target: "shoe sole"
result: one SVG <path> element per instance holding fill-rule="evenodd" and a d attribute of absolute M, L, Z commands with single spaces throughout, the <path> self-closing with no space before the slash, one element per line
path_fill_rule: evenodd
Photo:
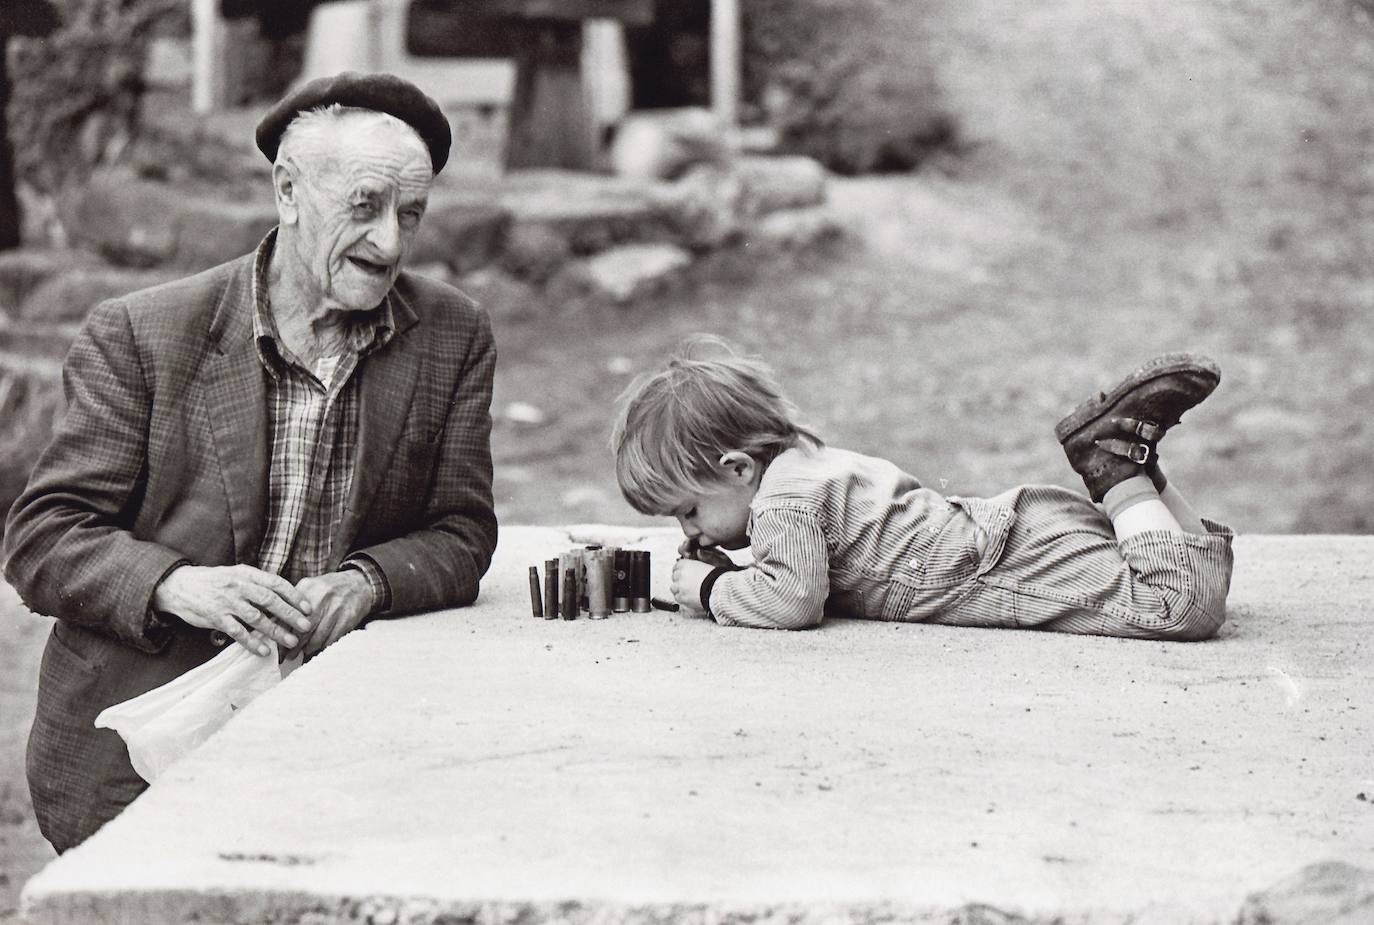
<path fill-rule="evenodd" d="M 1062 446 L 1078 431 L 1101 418 L 1132 390 L 1160 378 L 1182 372 L 1194 373 L 1211 382 L 1202 398 L 1210 394 L 1220 382 L 1220 369 L 1210 358 L 1197 354 L 1179 353 L 1158 356 L 1134 370 L 1109 392 L 1083 402 L 1055 426 L 1055 436 Z"/>

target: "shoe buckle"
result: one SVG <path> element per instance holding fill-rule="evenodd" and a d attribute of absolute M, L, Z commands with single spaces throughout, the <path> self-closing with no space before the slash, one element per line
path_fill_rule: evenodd
<path fill-rule="evenodd" d="M 1151 447 L 1147 444 L 1136 443 L 1130 445 L 1129 459 L 1133 462 L 1142 465 L 1148 463 L 1151 455 Z"/>

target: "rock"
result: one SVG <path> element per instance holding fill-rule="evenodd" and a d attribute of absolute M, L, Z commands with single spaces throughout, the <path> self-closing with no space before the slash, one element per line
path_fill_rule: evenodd
<path fill-rule="evenodd" d="M 676 182 L 656 184 L 651 193 L 651 201 L 682 244 L 696 250 L 714 249 L 728 244 L 741 233 L 745 199 L 744 185 L 738 173 L 715 165 L 697 165 L 689 170 Z"/>
<path fill-rule="evenodd" d="M 536 406 L 526 402 L 515 401 L 506 405 L 502 415 L 505 420 L 514 424 L 534 426 L 542 425 L 546 422 L 547 417 L 543 410 Z"/>
<path fill-rule="evenodd" d="M 113 169 L 94 173 L 86 187 L 62 206 L 63 224 L 72 241 L 92 248 L 120 266 L 143 268 L 172 264 L 188 270 L 200 270 L 249 253 L 278 220 L 272 202 L 237 201 L 223 197 L 197 196 L 175 186 L 147 181 L 126 170 Z"/>
<path fill-rule="evenodd" d="M 793 251 L 805 249 L 839 237 L 842 232 L 841 225 L 827 209 L 814 207 L 779 211 L 765 215 L 753 224 L 745 235 L 746 244 L 752 249 Z"/>
<path fill-rule="evenodd" d="M 491 202 L 453 201 L 432 202 L 422 222 L 409 259 L 417 263 L 444 263 L 460 276 L 493 262 L 504 248 L 513 217 L 509 211 Z"/>
<path fill-rule="evenodd" d="M 565 171 L 521 171 L 507 176 L 500 200 L 513 214 L 512 236 L 551 235 L 562 238 L 570 254 L 581 255 L 593 254 L 622 243 L 670 240 L 673 234 L 652 204 L 649 185 L 611 177 Z"/>
<path fill-rule="evenodd" d="M 49 279 L 59 272 L 66 272 L 74 268 L 99 265 L 99 260 L 91 254 L 81 251 L 33 248 L 0 252 L 0 317 L 7 316 L 13 318 L 18 316 L 26 299 Z"/>
<path fill-rule="evenodd" d="M 457 281 L 458 288 L 477 301 L 480 306 L 494 317 L 505 317 L 523 315 L 535 309 L 540 303 L 540 298 L 534 287 L 499 268 L 494 266 L 483 268 L 466 275 Z"/>
<path fill-rule="evenodd" d="M 278 222 L 274 206 L 249 203 L 236 203 L 196 198 L 187 199 L 177 215 L 175 252 L 171 263 L 187 271 L 196 272 L 242 256 L 255 250 L 263 238 Z"/>
<path fill-rule="evenodd" d="M 732 168 L 739 174 L 743 185 L 747 214 L 758 216 L 784 209 L 792 209 L 821 205 L 826 199 L 827 171 L 817 160 L 803 156 L 767 156 L 752 155 L 739 157 Z"/>
<path fill-rule="evenodd" d="M 506 245 L 500 259 L 500 266 L 516 277 L 527 279 L 540 283 L 547 281 L 572 257 L 572 251 L 567 238 L 545 225 L 535 223 L 515 224 L 506 238 Z"/>
<path fill-rule="evenodd" d="M 626 115 L 618 125 L 610 147 L 609 157 L 612 169 L 619 176 L 644 180 L 676 178 L 693 165 L 703 163 L 724 164 L 731 154 L 723 126 L 712 112 L 702 107 L 687 108 L 633 112 Z"/>
<path fill-rule="evenodd" d="M 625 304 L 672 287 L 692 261 L 690 254 L 680 247 L 670 244 L 632 244 L 615 248 L 594 256 L 575 261 L 569 265 L 554 284 L 555 290 L 571 290 L 574 294 L 617 304 Z"/>
<path fill-rule="evenodd" d="M 142 271 L 105 267 L 92 267 L 72 270 L 50 278 L 26 299 L 20 314 L 21 319 L 49 324 L 81 321 L 102 300 L 127 294 L 177 278 L 182 273 L 169 270 Z"/>
<path fill-rule="evenodd" d="M 1292 876 L 1261 892 L 1253 894 L 1245 900 L 1235 925 L 1366 925 L 1374 920 L 1374 870 L 1336 861 L 1328 861 L 1306 866 Z"/>

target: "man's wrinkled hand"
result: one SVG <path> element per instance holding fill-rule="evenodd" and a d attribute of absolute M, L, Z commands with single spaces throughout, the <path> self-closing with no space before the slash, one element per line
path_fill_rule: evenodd
<path fill-rule="evenodd" d="M 180 566 L 171 571 L 155 589 L 151 603 L 154 610 L 174 615 L 189 625 L 221 632 L 260 655 L 270 655 L 269 639 L 286 648 L 297 646 L 298 635 L 311 629 L 312 602 L 283 578 L 248 565 L 231 566 Z"/>
<path fill-rule="evenodd" d="M 358 626 L 370 613 L 374 603 L 374 595 L 365 575 L 357 569 L 350 568 L 319 576 L 306 578 L 297 583 L 296 588 L 312 605 L 314 628 L 303 641 L 302 647 L 306 656 L 313 656 Z"/>
<path fill-rule="evenodd" d="M 703 611 L 700 594 L 702 583 L 713 570 L 714 566 L 694 559 L 680 558 L 674 563 L 671 582 L 671 592 L 677 603 L 685 609 L 699 613 Z"/>

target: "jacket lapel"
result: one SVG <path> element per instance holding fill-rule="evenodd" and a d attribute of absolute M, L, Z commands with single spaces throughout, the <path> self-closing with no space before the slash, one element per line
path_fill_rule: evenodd
<path fill-rule="evenodd" d="M 422 361 L 422 346 L 412 330 L 419 318 L 393 288 L 391 295 L 395 333 L 387 344 L 366 357 L 355 374 L 359 377 L 359 423 L 357 461 L 342 524 L 334 539 L 333 559 L 338 562 L 353 545 L 362 518 L 367 512 L 382 477 L 389 468 L 408 416 Z"/>
<path fill-rule="evenodd" d="M 253 343 L 251 280 L 253 262 L 251 256 L 241 263 L 226 288 L 212 324 L 211 337 L 217 340 L 217 348 L 208 359 L 204 396 L 208 417 L 228 499 L 237 562 L 256 562 L 265 518 L 265 496 L 269 463 L 267 456 L 267 422 L 264 371 Z"/>

